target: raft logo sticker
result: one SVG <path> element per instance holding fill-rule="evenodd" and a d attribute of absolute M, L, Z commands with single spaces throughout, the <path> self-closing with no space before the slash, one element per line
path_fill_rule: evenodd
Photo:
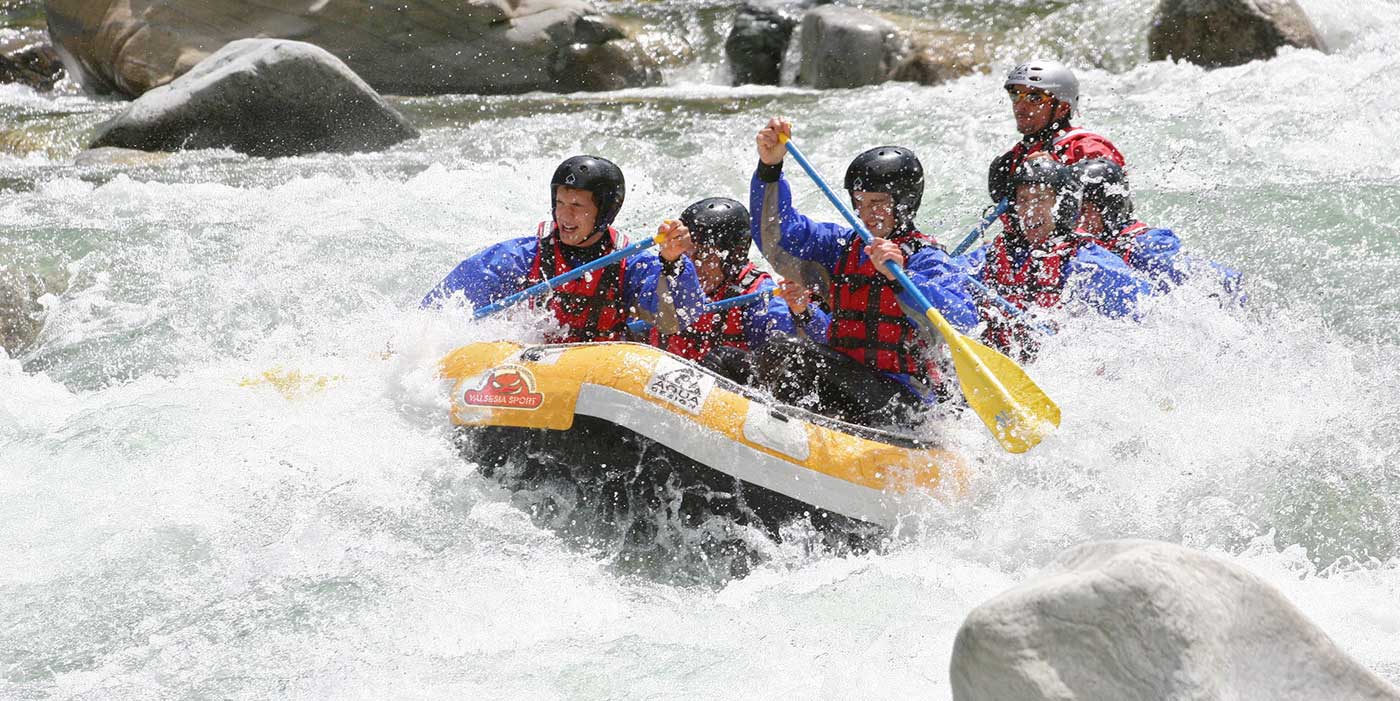
<path fill-rule="evenodd" d="M 661 358 L 645 388 L 645 393 L 674 405 L 690 413 L 698 415 L 715 384 L 715 378 L 690 365 L 668 358 Z"/>
<path fill-rule="evenodd" d="M 532 373 L 524 367 L 513 365 L 505 365 L 486 372 L 475 386 L 470 386 L 463 392 L 462 400 L 465 405 L 498 408 L 531 410 L 538 409 L 543 402 L 544 395 L 536 391 L 536 383 Z"/>

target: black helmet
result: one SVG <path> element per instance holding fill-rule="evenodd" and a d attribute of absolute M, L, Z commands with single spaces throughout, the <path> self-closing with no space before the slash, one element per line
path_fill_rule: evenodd
<path fill-rule="evenodd" d="M 697 202 L 686 208 L 679 218 L 689 230 L 693 240 L 697 245 L 710 247 L 726 253 L 740 252 L 740 258 L 746 257 L 751 239 L 749 212 L 739 201 L 723 197 L 712 197 Z"/>
<path fill-rule="evenodd" d="M 611 225 L 620 211 L 625 197 L 625 180 L 621 169 L 614 163 L 601 157 L 582 155 L 566 159 L 557 167 L 551 180 L 551 211 L 553 212 L 553 198 L 557 196 L 557 187 L 564 186 L 591 192 L 599 212 L 594 231 L 601 231 Z"/>
<path fill-rule="evenodd" d="M 1010 199 L 1014 197 L 1014 187 L 1011 182 L 1012 176 L 1012 170 L 1016 161 L 1016 157 L 1012 152 L 1008 152 L 993 160 L 989 169 L 988 180 L 988 190 L 993 202 L 999 202 L 1004 199 Z"/>
<path fill-rule="evenodd" d="M 912 229 L 914 219 L 920 206 L 924 187 L 924 177 L 922 165 L 913 152 L 905 148 L 894 146 L 881 146 L 863 152 L 852 161 L 845 175 L 845 187 L 848 192 L 863 191 L 890 194 L 895 204 L 896 219 L 901 229 Z"/>
<path fill-rule="evenodd" d="M 1024 161 L 1011 178 L 1013 213 L 1015 189 L 1024 184 L 1049 186 L 1056 193 L 1057 205 L 1054 213 L 1057 235 L 1066 236 L 1072 234 L 1078 218 L 1080 203 L 1080 186 L 1071 168 L 1050 158 L 1035 158 Z M 1019 229 L 1019 218 L 1016 227 Z"/>
<path fill-rule="evenodd" d="M 1101 157 L 1080 162 L 1074 166 L 1075 173 L 1083 189 L 1082 194 L 1084 203 L 1096 205 L 1108 230 L 1114 233 L 1132 221 L 1133 205 L 1125 172 L 1117 163 L 1110 159 Z"/>

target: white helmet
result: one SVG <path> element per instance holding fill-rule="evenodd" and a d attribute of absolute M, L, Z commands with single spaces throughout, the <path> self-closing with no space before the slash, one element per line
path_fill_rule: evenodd
<path fill-rule="evenodd" d="M 1017 85 L 1039 89 L 1070 105 L 1072 114 L 1078 112 L 1079 85 L 1074 73 L 1062 63 L 1054 60 L 1036 59 L 1016 65 L 1009 73 L 1004 84 L 1005 90 Z"/>

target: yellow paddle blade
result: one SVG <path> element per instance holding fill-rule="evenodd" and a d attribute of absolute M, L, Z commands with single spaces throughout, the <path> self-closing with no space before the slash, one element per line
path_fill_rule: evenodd
<path fill-rule="evenodd" d="M 307 375 L 298 370 L 284 370 L 278 366 L 253 377 L 245 377 L 238 385 L 245 387 L 254 387 L 268 384 L 289 400 L 304 397 L 325 390 L 330 384 L 342 380 L 344 376 Z"/>
<path fill-rule="evenodd" d="M 992 432 L 1003 448 L 1012 453 L 1026 452 L 1059 426 L 1061 418 L 1060 408 L 1014 361 L 997 351 L 958 333 L 935 310 L 929 309 L 928 315 L 931 322 L 942 331 L 948 342 L 961 388 L 969 405 Z"/>

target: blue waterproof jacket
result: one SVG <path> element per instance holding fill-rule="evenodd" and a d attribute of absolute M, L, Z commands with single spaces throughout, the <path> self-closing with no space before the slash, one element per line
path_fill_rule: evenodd
<path fill-rule="evenodd" d="M 663 262 L 653 250 L 645 250 L 625 259 L 625 274 L 621 299 L 634 313 L 665 330 L 682 328 L 698 318 L 707 302 L 693 265 L 687 256 L 680 257 L 675 275 L 663 275 Z M 459 292 L 476 308 L 501 300 L 525 288 L 538 250 L 539 239 L 536 235 L 504 241 L 490 246 L 463 261 L 426 295 L 422 302 L 423 307 L 439 306 L 449 297 Z M 587 261 L 568 261 L 574 267 Z M 566 255 L 576 252 L 565 246 Z"/>
<path fill-rule="evenodd" d="M 742 312 L 744 334 L 750 349 L 756 350 L 766 344 L 771 338 L 781 335 L 796 335 L 798 331 L 798 324 L 785 301 L 775 294 L 767 300 L 766 304 L 751 304 L 741 308 Z M 812 312 L 812 317 L 802 328 L 803 332 L 814 338 L 824 339 L 830 320 L 820 308 L 813 304 L 808 307 Z M 776 290 L 777 286 L 771 277 L 764 277 L 755 292 Z"/>
<path fill-rule="evenodd" d="M 756 245 L 779 274 L 817 289 L 830 289 L 832 276 L 839 262 L 848 254 L 852 242 L 860 236 L 850 227 L 828 222 L 817 222 L 798 212 L 793 205 L 790 188 L 780 169 L 761 165 L 752 178 L 750 192 L 750 211 L 756 213 L 752 219 L 751 232 Z M 964 270 L 940 249 L 930 246 L 916 252 L 905 261 L 905 270 L 929 301 L 955 327 L 965 332 L 978 324 L 977 309 L 969 293 Z M 883 373 L 909 387 L 911 391 L 929 400 L 933 399 L 927 388 L 901 373 Z M 829 328 L 829 317 L 814 308 L 812 327 Z M 826 343 L 828 333 L 821 331 L 807 334 L 819 342 Z"/>
<path fill-rule="evenodd" d="M 1087 243 L 1078 249 L 1066 264 L 1064 278 L 1068 287 L 1064 290 L 1065 298 L 1081 299 L 1101 314 L 1113 318 L 1128 316 L 1136 311 L 1138 300 L 1151 295 L 1153 291 L 1152 285 L 1127 265 L 1122 257 L 1095 243 Z M 968 272 L 991 286 L 994 277 L 987 263 L 987 246 L 981 246 L 956 259 Z M 1024 262 L 1024 258 L 1012 260 L 1013 265 L 1019 266 Z"/>
<path fill-rule="evenodd" d="M 1232 267 L 1213 261 L 1200 258 L 1182 250 L 1181 240 L 1172 230 L 1164 228 L 1146 228 L 1133 235 L 1127 260 L 1130 266 L 1146 276 L 1152 282 L 1157 293 L 1164 293 L 1181 284 L 1194 275 L 1211 275 L 1220 285 L 1231 302 L 1244 303 L 1243 274 Z M 1140 223 L 1135 222 L 1124 229 L 1131 232 L 1134 227 L 1144 227 Z"/>
<path fill-rule="evenodd" d="M 742 294 L 770 292 L 769 299 L 762 301 L 753 301 L 743 306 L 714 312 L 716 317 L 708 328 L 711 333 L 728 334 L 730 316 L 737 313 L 739 319 L 737 332 L 742 335 L 746 348 L 757 351 L 775 337 L 797 335 L 799 325 L 786 303 L 775 294 L 777 286 L 773 279 L 765 274 L 751 290 Z M 687 357 L 696 352 L 704 352 L 703 348 L 709 344 L 702 344 L 698 347 L 690 344 L 702 342 L 699 338 L 687 338 L 682 334 L 682 344 L 679 348 L 672 344 L 678 339 L 674 336 L 658 336 L 653 332 L 650 336 L 651 342 L 659 347 Z M 814 304 L 808 307 L 814 312 L 805 324 L 801 325 L 804 332 L 816 338 L 824 337 L 830 319 Z M 687 331 L 693 334 L 698 333 L 696 327 L 705 323 L 702 317 Z"/>

